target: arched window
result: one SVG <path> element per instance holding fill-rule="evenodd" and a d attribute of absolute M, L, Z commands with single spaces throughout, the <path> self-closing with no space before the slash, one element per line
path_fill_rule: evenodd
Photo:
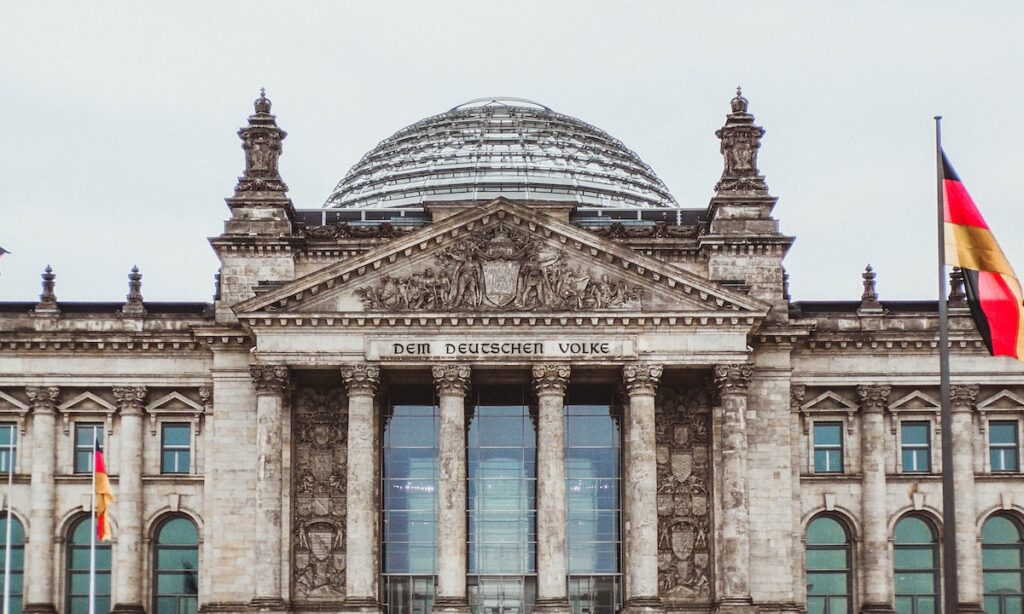
<path fill-rule="evenodd" d="M 814 519 L 807 528 L 806 551 L 807 606 L 808 614 L 848 614 L 851 610 L 851 596 L 852 575 L 851 552 L 849 534 L 845 526 L 838 520 L 830 516 L 821 516 Z"/>
<path fill-rule="evenodd" d="M 11 523 L 10 590 L 10 614 L 20 614 L 22 610 L 23 600 L 24 541 L 24 530 L 22 524 L 15 517 Z M 4 554 L 6 548 L 7 516 L 4 512 L 0 517 L 0 569 L 4 569 L 4 575 L 0 575 L 0 583 L 6 573 Z"/>
<path fill-rule="evenodd" d="M 89 608 L 90 540 L 94 525 L 91 516 L 84 516 L 75 522 L 69 530 L 66 563 L 66 605 L 68 614 L 88 614 Z M 110 576 L 111 564 L 111 551 L 110 542 L 97 542 L 95 551 L 96 571 L 95 587 L 96 591 L 95 612 L 110 612 L 111 580 Z"/>
<path fill-rule="evenodd" d="M 1020 523 L 1008 516 L 996 515 L 986 521 L 982 529 L 982 543 L 984 591 L 984 608 L 987 614 L 1005 614 L 1022 611 L 1022 574 L 1024 574 L 1024 542 Z"/>
<path fill-rule="evenodd" d="M 895 609 L 898 614 L 933 614 L 939 610 L 939 558 L 936 532 L 930 523 L 920 517 L 908 516 L 897 521 L 894 531 Z"/>
<path fill-rule="evenodd" d="M 156 532 L 154 559 L 154 604 L 153 613 L 158 614 L 193 614 L 197 613 L 198 591 L 198 533 L 195 525 L 190 519 L 180 516 L 174 516 L 162 522 Z"/>

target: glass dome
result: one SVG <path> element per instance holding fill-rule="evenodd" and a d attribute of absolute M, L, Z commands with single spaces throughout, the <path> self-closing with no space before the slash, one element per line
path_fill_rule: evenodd
<path fill-rule="evenodd" d="M 499 196 L 521 200 L 572 202 L 585 207 L 678 207 L 665 185 L 637 155 L 613 137 L 591 125 L 531 101 L 513 98 L 471 100 L 446 112 L 408 126 L 377 145 L 347 172 L 323 206 L 333 208 L 377 208 L 418 207 L 430 202 L 487 201 Z"/>

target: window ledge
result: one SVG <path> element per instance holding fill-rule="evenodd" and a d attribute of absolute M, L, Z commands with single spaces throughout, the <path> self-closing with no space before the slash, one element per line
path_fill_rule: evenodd
<path fill-rule="evenodd" d="M 200 474 L 148 474 L 142 476 L 143 482 L 168 483 L 204 483 L 204 476 Z"/>

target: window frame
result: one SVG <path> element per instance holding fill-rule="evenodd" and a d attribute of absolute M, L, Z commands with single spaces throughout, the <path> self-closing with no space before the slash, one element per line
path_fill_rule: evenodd
<path fill-rule="evenodd" d="M 92 443 L 87 447 L 78 445 L 78 434 L 80 429 L 87 427 L 97 428 L 97 432 L 99 436 L 98 441 L 101 449 L 105 451 L 107 441 L 107 437 L 102 423 L 87 421 L 76 421 L 72 430 L 72 474 L 79 476 L 92 474 L 94 460 L 93 451 L 94 449 Z M 85 451 L 86 467 L 80 470 L 78 460 L 80 451 Z"/>
<path fill-rule="evenodd" d="M 803 435 L 801 442 L 804 446 L 805 464 L 801 472 L 804 477 L 824 476 L 835 478 L 836 476 L 849 475 L 847 468 L 856 468 L 859 461 L 859 433 L 854 429 L 855 417 L 859 409 L 858 405 L 845 398 L 834 390 L 826 389 L 810 400 L 803 403 L 804 398 L 807 394 L 807 387 L 800 384 L 794 384 L 790 394 L 797 394 L 791 400 L 791 408 L 799 414 Z M 815 471 L 815 452 L 813 430 L 814 424 L 819 422 L 837 422 L 841 424 L 843 432 L 841 436 L 843 472 L 819 473 Z"/>
<path fill-rule="evenodd" d="M 1021 472 L 1021 422 L 1015 417 L 999 416 L 986 419 L 986 428 L 985 443 L 986 449 L 985 462 L 989 473 L 998 474 L 1017 474 Z M 1014 424 L 1014 442 L 1010 444 L 994 444 L 992 440 L 993 426 L 1002 424 Z M 992 463 L 994 449 L 1012 449 L 1015 454 L 1015 465 L 1012 469 L 996 468 Z"/>
<path fill-rule="evenodd" d="M 160 421 L 159 428 L 160 439 L 159 454 L 159 475 L 174 476 L 192 475 L 194 471 L 194 461 L 195 457 L 194 448 L 195 441 L 194 432 L 194 424 L 190 421 L 181 421 L 170 419 Z M 166 443 L 166 431 L 168 427 L 185 427 L 188 431 L 188 443 L 183 446 L 179 444 L 170 445 Z M 187 461 L 184 470 L 174 471 L 165 470 L 164 463 L 164 455 L 169 452 L 174 453 L 176 459 L 183 451 L 187 456 Z"/>
<path fill-rule="evenodd" d="M 1011 572 L 1016 574 L 1024 589 L 1024 525 L 1016 514 L 999 511 L 988 516 L 982 524 L 981 529 L 981 557 L 980 562 L 982 582 L 981 590 L 983 604 L 990 597 L 995 597 L 999 599 L 1000 605 L 998 612 L 987 614 L 1003 614 L 1006 610 L 1002 605 L 1008 594 L 1004 593 L 987 593 L 985 587 L 985 572 L 998 573 L 1006 573 Z M 1017 532 L 1017 541 L 1012 543 L 986 544 L 983 536 L 985 525 L 996 518 L 1001 518 L 1010 522 Z M 1021 566 L 1014 568 L 985 568 L 985 550 L 1012 550 L 1016 550 Z M 1024 591 L 1012 595 L 1024 601 Z"/>
<path fill-rule="evenodd" d="M 10 472 L 17 476 L 19 470 L 20 430 L 16 422 L 0 421 L 0 431 L 7 427 L 10 431 L 10 436 L 12 439 L 12 445 L 8 446 L 0 444 L 0 475 L 6 476 L 8 472 L 7 461 L 8 453 L 10 453 L 12 465 Z"/>
<path fill-rule="evenodd" d="M 64 558 L 63 575 L 64 581 L 63 594 L 64 612 L 70 614 L 72 610 L 72 598 L 77 595 L 72 595 L 72 574 L 77 573 L 83 573 L 83 569 L 73 569 L 73 548 L 89 551 L 90 543 L 79 544 L 73 541 L 73 535 L 81 524 L 91 522 L 91 514 L 80 514 L 69 523 L 64 534 L 64 546 L 63 550 Z M 97 568 L 97 579 L 101 575 L 106 575 L 111 586 L 105 596 L 108 602 L 112 599 L 112 589 L 114 554 L 111 542 L 102 542 L 96 541 L 97 552 L 102 549 L 106 549 L 110 554 L 110 566 L 103 570 Z M 98 587 L 96 597 L 101 597 Z M 86 536 L 92 529 L 87 527 Z M 97 612 L 103 611 L 101 607 L 97 607 Z M 88 568 L 85 568 L 84 573 L 88 574 Z M 113 603 L 108 603 L 108 607 L 112 607 Z"/>
<path fill-rule="evenodd" d="M 815 475 L 840 475 L 846 473 L 846 446 L 845 423 L 841 420 L 823 419 L 812 419 L 810 429 L 810 438 L 811 456 L 809 465 L 811 473 Z M 840 443 L 836 446 L 828 445 L 819 445 L 817 441 L 817 430 L 818 426 L 835 426 L 838 430 Z M 827 460 L 829 451 L 838 450 L 839 456 L 839 469 L 831 469 L 819 470 L 817 466 L 817 454 L 819 450 L 825 451 Z"/>
<path fill-rule="evenodd" d="M 909 416 L 900 416 L 895 418 L 897 425 L 897 474 L 926 475 L 937 473 L 934 455 L 936 448 L 934 444 L 935 440 L 933 432 L 935 428 L 935 421 L 929 417 Z M 908 444 L 904 442 L 904 429 L 907 424 L 924 427 L 927 438 L 927 444 Z M 924 451 L 924 457 L 928 462 L 928 467 L 924 469 L 908 469 L 904 464 L 904 452 L 908 449 L 916 451 Z"/>
<path fill-rule="evenodd" d="M 21 566 L 17 568 L 13 567 L 10 573 L 12 582 L 10 595 L 11 603 L 11 612 L 21 612 L 25 604 L 25 586 L 24 582 L 26 561 L 25 554 L 26 537 L 25 524 L 16 514 L 10 514 L 9 510 L 0 511 L 0 517 L 7 522 L 14 521 L 20 529 L 21 538 L 20 543 L 13 540 L 10 547 L 12 555 L 12 561 L 16 559 L 15 552 L 21 550 Z M 0 530 L 0 546 L 4 545 L 5 533 Z M 0 568 L 5 572 L 3 558 L 0 558 Z M 21 601 L 16 606 L 14 602 L 15 598 Z M 18 584 L 22 585 L 20 591 L 16 592 Z M 20 579 L 20 583 L 15 583 L 14 579 Z M 0 574 L 1 580 L 4 574 Z"/>
<path fill-rule="evenodd" d="M 197 566 L 195 572 L 197 583 L 197 590 L 195 595 L 197 610 L 199 593 L 198 586 L 202 564 L 202 534 L 199 525 L 194 518 L 182 513 L 178 512 L 165 515 L 153 526 L 151 537 L 151 565 L 150 569 L 151 579 L 150 598 L 151 612 L 158 612 L 158 600 L 162 597 L 189 597 L 185 595 L 160 595 L 158 590 L 160 574 L 168 574 L 177 575 L 180 570 L 161 570 L 159 564 L 159 557 L 162 549 L 175 550 L 195 549 L 196 553 Z M 189 546 L 174 544 L 160 544 L 160 533 L 171 521 L 179 519 L 185 520 L 192 525 L 196 533 L 196 541 L 194 546 Z"/>
<path fill-rule="evenodd" d="M 931 518 L 920 514 L 911 513 L 900 516 L 892 526 L 893 560 L 892 566 L 893 580 L 893 597 L 894 601 L 901 596 L 912 598 L 912 614 L 917 611 L 917 598 L 923 596 L 929 596 L 934 598 L 934 612 L 942 612 L 942 566 L 940 536 L 939 528 Z M 934 592 L 928 595 L 913 593 L 898 593 L 896 589 L 896 577 L 899 572 L 910 573 L 916 573 L 930 572 L 932 577 Z M 924 523 L 930 532 L 931 542 L 926 544 L 914 543 L 901 544 L 896 541 L 896 530 L 899 524 L 907 519 L 915 519 Z M 917 550 L 924 550 L 929 549 L 932 554 L 933 566 L 927 570 L 916 568 L 896 568 L 896 553 L 900 551 Z"/>
<path fill-rule="evenodd" d="M 835 597 L 846 598 L 847 606 L 846 614 L 852 614 L 857 608 L 856 602 L 858 595 L 855 586 L 856 579 L 855 574 L 856 566 L 853 533 L 850 522 L 835 513 L 823 512 L 814 515 L 806 524 L 803 531 L 803 567 L 805 587 L 809 585 L 811 573 L 844 573 L 846 581 L 846 592 L 842 595 L 812 595 L 809 590 L 805 590 L 805 607 L 809 610 L 810 598 L 825 597 L 824 608 L 825 614 L 844 614 L 831 611 L 831 599 Z M 845 539 L 844 544 L 810 544 L 808 535 L 813 524 L 821 519 L 827 519 L 837 523 L 844 533 Z M 836 551 L 842 549 L 844 553 L 846 564 L 842 570 L 810 569 L 808 564 L 809 554 L 812 550 L 822 551 L 831 550 Z"/>

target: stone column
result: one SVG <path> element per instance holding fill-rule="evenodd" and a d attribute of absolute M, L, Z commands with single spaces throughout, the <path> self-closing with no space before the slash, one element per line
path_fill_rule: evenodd
<path fill-rule="evenodd" d="M 143 558 L 143 498 L 142 485 L 143 409 L 147 391 L 144 386 L 115 386 L 112 390 L 120 415 L 119 452 L 119 473 L 116 502 L 118 533 L 116 546 L 117 572 L 114 576 L 116 584 L 114 594 L 116 601 L 112 612 L 144 612 L 142 588 L 145 584 L 142 572 Z"/>
<path fill-rule="evenodd" d="M 662 611 L 658 593 L 657 486 L 655 412 L 655 395 L 663 370 L 661 365 L 640 363 L 623 366 L 623 380 L 628 396 L 625 419 L 623 506 L 625 525 L 625 594 L 624 611 L 628 614 Z"/>
<path fill-rule="evenodd" d="M 975 488 L 974 437 L 977 432 L 973 419 L 973 411 L 979 390 L 978 385 L 956 385 L 951 387 L 951 409 L 952 415 L 951 428 L 953 440 L 952 453 L 955 472 L 955 532 L 957 543 L 958 588 L 959 600 L 957 611 L 965 614 L 982 612 L 982 593 L 980 584 L 981 574 L 979 561 L 980 547 L 975 521 Z M 943 466 L 942 471 L 949 470 Z"/>
<path fill-rule="evenodd" d="M 54 550 L 55 512 L 56 497 L 54 480 L 56 441 L 56 404 L 59 394 L 57 386 L 25 388 L 32 410 L 32 433 L 33 461 L 31 469 L 31 505 L 29 515 L 29 540 L 26 547 L 25 587 L 26 591 L 24 612 L 55 614 L 54 595 L 54 579 L 59 576 L 55 566 Z"/>
<path fill-rule="evenodd" d="M 886 500 L 885 449 L 886 432 L 883 413 L 891 390 L 889 386 L 875 385 L 860 385 L 857 389 L 861 407 L 861 446 L 863 481 L 861 498 L 862 504 L 863 545 L 862 550 L 863 583 L 862 612 L 890 613 L 894 611 L 893 606 L 891 586 L 892 567 L 888 536 L 888 521 L 889 517 Z"/>
<path fill-rule="evenodd" d="M 748 387 L 752 372 L 750 364 L 717 364 L 713 374 L 720 401 L 721 421 L 721 475 L 722 537 L 718 549 L 721 557 L 722 591 L 719 610 L 745 609 L 752 604 L 750 590 L 750 558 L 747 473 L 748 458 L 746 423 L 746 413 L 748 409 Z"/>
<path fill-rule="evenodd" d="M 254 591 L 252 606 L 260 610 L 284 610 L 284 603 L 282 597 L 282 458 L 281 439 L 285 392 L 289 384 L 289 371 L 286 366 L 274 365 L 252 365 L 249 370 L 257 392 L 256 425 L 257 480 L 256 487 L 256 519 L 253 531 L 255 550 L 252 575 Z"/>
<path fill-rule="evenodd" d="M 376 443 L 377 415 L 375 397 L 380 381 L 380 368 L 370 365 L 359 364 L 342 367 L 341 373 L 348 395 L 348 429 L 346 501 L 346 610 L 380 612 L 378 592 L 379 562 L 379 483 L 378 479 L 379 453 Z"/>
<path fill-rule="evenodd" d="M 439 450 L 437 556 L 437 591 L 433 612 L 465 614 L 469 612 L 466 587 L 467 553 L 466 484 L 467 475 L 466 452 L 465 401 L 470 382 L 470 366 L 452 364 L 433 367 L 432 371 L 439 399 L 440 419 Z"/>
<path fill-rule="evenodd" d="M 568 364 L 545 364 L 532 367 L 533 383 L 538 400 L 537 479 L 537 599 L 535 610 L 553 614 L 570 612 L 567 595 L 566 520 L 564 437 L 564 417 L 565 393 L 571 370 Z"/>

